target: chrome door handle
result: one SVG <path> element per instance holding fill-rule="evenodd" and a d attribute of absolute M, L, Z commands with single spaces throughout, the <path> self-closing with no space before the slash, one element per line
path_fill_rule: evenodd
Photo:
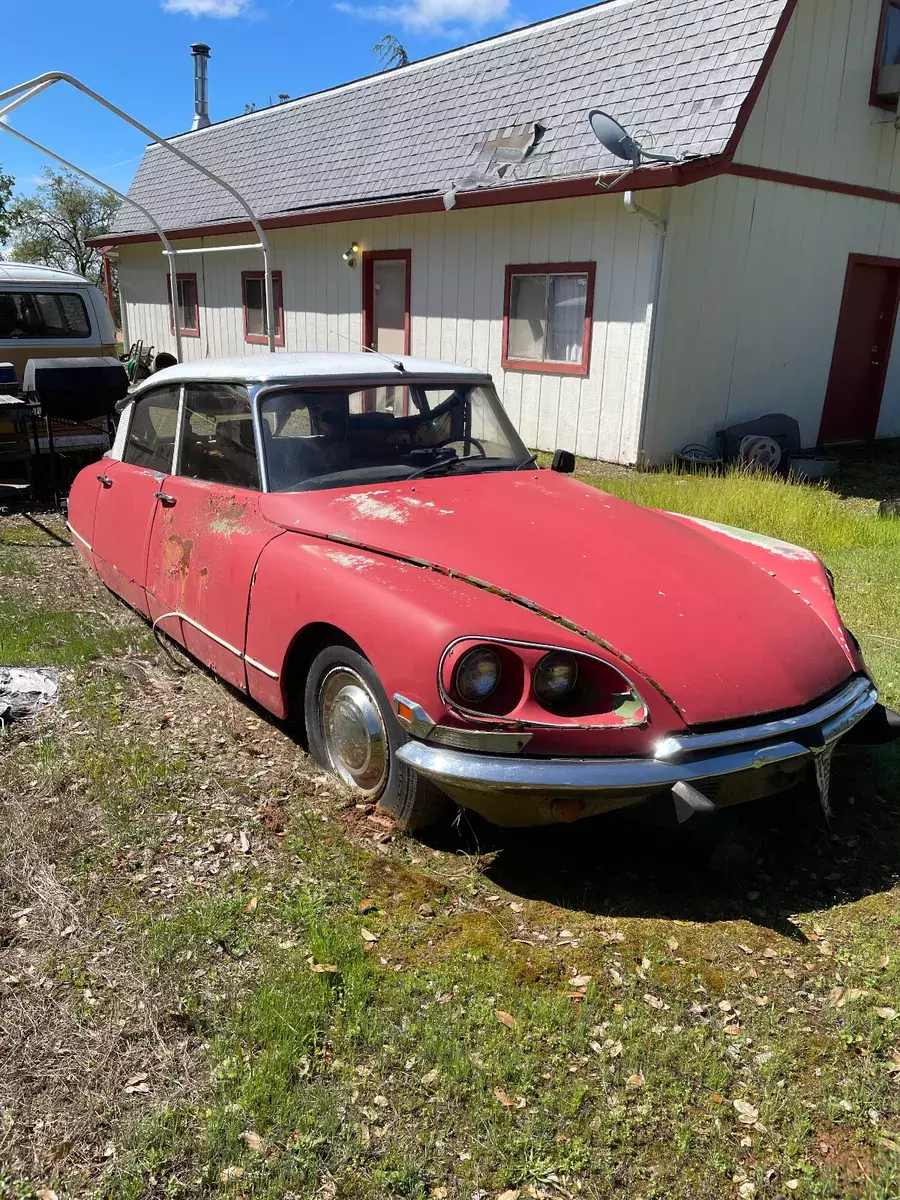
<path fill-rule="evenodd" d="M 177 503 L 176 498 L 162 491 L 158 491 L 153 494 L 160 502 L 164 507 L 172 507 Z"/>
<path fill-rule="evenodd" d="M 113 486 L 113 480 L 104 474 L 98 474 L 96 477 L 101 484 L 103 488 L 107 489 Z"/>

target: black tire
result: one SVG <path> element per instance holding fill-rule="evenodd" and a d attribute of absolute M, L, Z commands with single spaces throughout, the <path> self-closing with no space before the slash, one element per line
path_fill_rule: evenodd
<path fill-rule="evenodd" d="M 342 777 L 331 758 L 323 725 L 321 695 L 328 678 L 341 668 L 351 672 L 362 681 L 377 706 L 387 740 L 386 777 L 376 792 L 362 792 L 390 814 L 401 828 L 410 832 L 435 826 L 448 818 L 453 804 L 447 796 L 396 758 L 396 750 L 409 739 L 397 720 L 379 679 L 370 662 L 355 650 L 340 644 L 326 647 L 313 660 L 306 679 L 304 691 L 304 717 L 310 755 L 324 770 Z"/>

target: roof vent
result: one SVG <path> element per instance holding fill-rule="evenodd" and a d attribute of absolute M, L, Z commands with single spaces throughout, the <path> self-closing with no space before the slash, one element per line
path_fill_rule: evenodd
<path fill-rule="evenodd" d="M 208 62 L 210 55 L 210 47 L 202 42 L 191 45 L 191 51 L 194 61 L 194 113 L 191 131 L 207 127 L 211 124 L 209 113 L 208 96 Z"/>

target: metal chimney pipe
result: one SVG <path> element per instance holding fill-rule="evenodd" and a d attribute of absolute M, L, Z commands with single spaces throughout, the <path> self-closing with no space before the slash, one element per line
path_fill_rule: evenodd
<path fill-rule="evenodd" d="M 191 52 L 194 59 L 194 116 L 191 131 L 207 127 L 211 124 L 209 113 L 208 94 L 208 62 L 210 55 L 210 47 L 202 42 L 191 45 Z"/>

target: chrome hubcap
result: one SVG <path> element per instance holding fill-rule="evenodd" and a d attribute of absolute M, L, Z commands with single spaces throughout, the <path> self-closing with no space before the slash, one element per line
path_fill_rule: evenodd
<path fill-rule="evenodd" d="M 322 733 L 329 761 L 335 773 L 347 783 L 369 796 L 377 796 L 383 789 L 387 775 L 388 753 L 387 735 L 377 702 L 362 677 L 347 667 L 336 667 L 327 674 L 320 685 L 318 703 Z"/>

